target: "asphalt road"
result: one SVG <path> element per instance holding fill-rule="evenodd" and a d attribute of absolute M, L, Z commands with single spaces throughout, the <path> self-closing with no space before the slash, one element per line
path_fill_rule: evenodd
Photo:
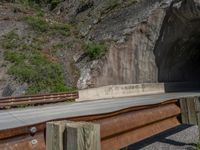
<path fill-rule="evenodd" d="M 55 104 L 32 107 L 18 109 L 0 110 L 0 130 L 8 129 L 17 127 L 21 126 L 30 125 L 38 123 L 55 119 L 72 117 L 98 114 L 112 112 L 131 107 L 138 106 L 153 104 L 160 103 L 169 100 L 187 97 L 200 96 L 200 92 L 181 92 L 179 93 L 168 93 L 149 95 L 143 96 L 129 97 L 125 98 L 109 99 L 93 101 L 89 101 L 73 103 L 59 103 Z"/>

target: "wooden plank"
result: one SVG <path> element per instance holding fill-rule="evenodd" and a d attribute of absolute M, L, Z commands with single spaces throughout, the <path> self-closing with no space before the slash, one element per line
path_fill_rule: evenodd
<path fill-rule="evenodd" d="M 49 122 L 47 123 L 46 136 L 46 150 L 63 150 L 63 134 L 65 129 L 66 123 L 65 121 L 58 121 L 54 122 Z"/>
<path fill-rule="evenodd" d="M 187 101 L 188 116 L 189 124 L 195 124 L 196 126 L 197 122 L 197 121 L 195 109 L 194 97 L 189 97 L 191 98 L 187 98 L 186 102 Z"/>
<path fill-rule="evenodd" d="M 81 122 L 61 121 L 57 121 L 55 122 L 51 122 L 47 123 L 46 140 L 46 150 L 99 150 L 101 149 L 100 144 L 100 125 L 91 123 Z"/>
<path fill-rule="evenodd" d="M 199 130 L 199 135 L 200 133 L 200 97 L 195 97 L 194 101 L 195 105 L 195 109 L 197 121 L 198 128 Z"/>
<path fill-rule="evenodd" d="M 100 140 L 100 125 L 92 123 L 88 123 L 78 122 L 77 123 L 73 123 L 67 124 L 67 129 L 65 133 L 65 137 L 67 138 L 66 144 L 63 145 L 66 145 L 66 149 L 63 150 L 99 150 L 101 149 Z"/>
<path fill-rule="evenodd" d="M 199 125 L 200 127 L 200 98 L 198 97 L 190 97 L 188 98 L 180 99 L 181 113 L 182 123 L 191 124 Z"/>
<path fill-rule="evenodd" d="M 183 98 L 179 100 L 180 105 L 181 109 L 181 119 L 182 123 L 187 124 L 189 123 L 188 116 L 187 100 L 186 98 Z"/>

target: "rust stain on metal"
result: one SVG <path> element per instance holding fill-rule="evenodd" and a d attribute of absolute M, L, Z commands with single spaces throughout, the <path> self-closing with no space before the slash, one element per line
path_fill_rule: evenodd
<path fill-rule="evenodd" d="M 142 106 L 132 107 L 117 111 L 109 113 L 105 113 L 96 115 L 83 116 L 68 118 L 63 118 L 51 120 L 48 121 L 55 121 L 64 120 L 79 121 L 92 121 L 107 118 L 129 112 L 141 110 L 153 108 L 160 106 L 174 103 L 175 105 L 177 102 L 177 100 L 171 100 L 159 104 L 155 104 Z M 3 129 L 0 133 L 0 140 L 3 139 L 9 138 L 22 135 L 30 134 L 30 128 L 34 126 L 35 127 L 36 127 L 38 132 L 43 132 L 46 127 L 46 122 L 42 122 L 38 124 L 35 124 L 27 126 L 23 126 L 16 128 L 4 130 Z"/>
<path fill-rule="evenodd" d="M 132 130 L 136 128 L 150 124 L 167 118 L 179 115 L 180 113 L 180 108 L 175 104 L 166 104 L 168 105 L 159 106 L 154 108 L 141 110 L 133 112 L 124 113 L 119 115 L 108 118 L 97 120 L 93 122 L 98 123 L 101 125 L 101 136 L 102 138 L 106 138 L 115 134 L 121 133 L 127 131 Z"/>
<path fill-rule="evenodd" d="M 45 150 L 45 141 L 44 141 L 45 139 L 43 134 L 42 133 L 38 133 L 40 134 L 37 134 L 33 136 L 24 136 L 16 137 L 12 139 L 8 139 L 0 141 L 0 150 Z"/>
<path fill-rule="evenodd" d="M 125 147 L 129 145 L 137 142 L 144 139 L 156 134 L 157 134 L 166 130 L 174 127 L 180 124 L 176 117 L 172 117 L 158 122 L 153 123 L 137 129 L 122 133 L 118 135 L 116 135 L 110 138 L 103 140 L 101 146 L 102 146 L 102 150 L 117 150 L 121 148 Z"/>
<path fill-rule="evenodd" d="M 32 95 L 16 97 L 6 97 L 0 98 L 0 107 L 1 109 L 5 109 L 7 107 L 15 107 L 19 105 L 30 104 L 37 104 L 35 105 L 42 104 L 51 103 L 60 102 L 68 100 L 74 100 L 78 98 L 78 92 L 73 92 L 69 93 L 54 93 L 50 94 L 36 95 Z"/>

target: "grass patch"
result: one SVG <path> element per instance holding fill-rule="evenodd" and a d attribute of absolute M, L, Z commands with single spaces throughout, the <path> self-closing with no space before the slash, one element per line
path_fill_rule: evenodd
<path fill-rule="evenodd" d="M 43 3 L 46 1 L 34 0 L 14 0 L 13 2 L 19 5 L 21 7 L 17 7 L 21 10 L 23 11 L 21 12 L 26 11 L 33 9 L 38 12 L 42 12 L 42 6 L 44 6 L 47 4 Z"/>
<path fill-rule="evenodd" d="M 54 23 L 49 26 L 49 30 L 53 33 L 57 33 L 62 35 L 65 36 L 69 36 L 70 34 L 70 25 L 62 23 Z"/>
<path fill-rule="evenodd" d="M 195 149 L 200 150 L 200 142 L 197 143 L 197 148 Z"/>
<path fill-rule="evenodd" d="M 49 25 L 42 17 L 36 16 L 28 16 L 23 18 L 25 22 L 29 24 L 33 29 L 37 31 L 44 32 L 48 30 L 49 26 Z"/>
<path fill-rule="evenodd" d="M 21 5 L 22 6 L 24 7 L 22 8 L 28 9 L 32 8 L 36 10 L 41 10 L 41 8 L 44 8 L 48 6 L 49 9 L 52 10 L 56 8 L 58 4 L 62 2 L 63 1 L 65 0 L 14 0 L 13 2 Z"/>
<path fill-rule="evenodd" d="M 19 42 L 19 37 L 16 33 L 12 31 L 13 32 L 10 32 L 6 35 L 5 35 L 3 40 L 2 40 L 1 44 L 3 48 L 8 49 L 13 48 L 13 49 L 18 47 L 20 43 Z"/>
<path fill-rule="evenodd" d="M 16 0 L 13 2 L 21 4 L 25 6 L 34 7 L 38 7 L 47 6 L 49 4 L 51 6 L 51 10 L 55 8 L 61 1 L 62 3 L 62 0 Z"/>
<path fill-rule="evenodd" d="M 119 0 L 108 0 L 107 5 L 107 10 L 111 10 L 120 5 L 121 1 Z"/>
<path fill-rule="evenodd" d="M 100 58 L 105 55 L 105 54 L 107 50 L 107 45 L 104 43 L 100 43 L 90 42 L 84 46 L 86 47 L 84 48 L 87 54 L 91 60 L 99 59 Z"/>
<path fill-rule="evenodd" d="M 36 5 L 39 5 L 40 4 L 39 0 L 14 0 L 14 2 L 25 6 L 32 6 L 32 7 Z"/>
<path fill-rule="evenodd" d="M 27 42 L 28 37 L 26 38 L 20 38 L 16 33 L 12 32 L 13 33 L 8 33 L 4 38 L 2 44 L 2 46 L 5 50 L 4 56 L 5 60 L 11 62 L 11 66 L 10 64 L 7 72 L 21 82 L 25 82 L 28 83 L 29 87 L 26 93 L 27 94 L 33 94 L 51 92 L 61 92 L 75 90 L 66 86 L 64 80 L 64 76 L 62 68 L 62 66 L 57 62 L 49 60 L 47 56 L 42 53 L 41 49 L 42 49 L 38 42 L 39 41 L 31 42 Z"/>
<path fill-rule="evenodd" d="M 59 34 L 64 36 L 68 36 L 70 33 L 70 25 L 62 23 L 55 22 L 51 23 L 45 20 L 46 19 L 38 15 L 36 16 L 27 16 L 22 19 L 31 26 L 35 31 L 42 32 L 48 32 L 50 34 Z"/>
<path fill-rule="evenodd" d="M 14 63 L 19 64 L 20 63 L 25 59 L 25 55 L 22 53 L 18 53 L 11 51 L 5 51 L 4 55 L 5 59 L 6 60 L 12 62 L 10 63 Z"/>
<path fill-rule="evenodd" d="M 66 46 L 66 45 L 62 43 L 58 43 L 58 44 L 53 45 L 53 49 L 57 49 L 56 50 L 60 49 L 64 49 Z"/>

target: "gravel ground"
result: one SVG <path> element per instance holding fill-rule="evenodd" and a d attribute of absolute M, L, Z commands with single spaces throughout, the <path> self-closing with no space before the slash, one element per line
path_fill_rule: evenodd
<path fill-rule="evenodd" d="M 194 125 L 187 125 L 183 124 L 175 128 L 168 130 L 167 131 L 155 136 L 149 138 L 123 149 L 124 150 L 196 150 L 196 143 L 197 143 L 199 138 L 198 135 L 198 127 Z"/>

